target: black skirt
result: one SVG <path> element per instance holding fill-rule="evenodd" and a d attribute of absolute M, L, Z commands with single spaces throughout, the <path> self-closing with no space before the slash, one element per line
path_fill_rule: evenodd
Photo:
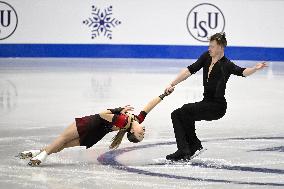
<path fill-rule="evenodd" d="M 80 145 L 82 146 L 86 146 L 86 148 L 90 148 L 91 147 L 99 141 L 108 133 L 112 131 L 112 128 L 111 123 L 103 119 L 97 114 L 93 115 L 87 116 L 80 118 L 75 118 L 77 130 L 80 138 Z"/>

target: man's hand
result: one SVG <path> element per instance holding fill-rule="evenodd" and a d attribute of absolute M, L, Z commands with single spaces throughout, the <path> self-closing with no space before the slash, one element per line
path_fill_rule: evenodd
<path fill-rule="evenodd" d="M 262 69 L 266 67 L 268 67 L 266 63 L 267 62 L 261 62 L 263 63 L 258 63 L 253 67 L 257 70 L 258 70 Z"/>
<path fill-rule="evenodd" d="M 127 106 L 124 106 L 122 111 L 119 113 L 125 114 L 129 111 L 133 111 L 135 109 L 131 106 L 129 105 L 125 105 Z"/>
<path fill-rule="evenodd" d="M 164 91 L 167 95 L 171 94 L 174 90 L 175 87 L 171 85 L 170 85 L 167 87 L 166 88 Z"/>

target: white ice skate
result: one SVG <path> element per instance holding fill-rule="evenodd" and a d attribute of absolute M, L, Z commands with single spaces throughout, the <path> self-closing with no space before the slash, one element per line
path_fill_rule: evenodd
<path fill-rule="evenodd" d="M 41 164 L 41 163 L 45 161 L 48 155 L 46 151 L 42 151 L 41 153 L 29 160 L 31 161 L 27 164 L 30 166 L 37 166 Z"/>
<path fill-rule="evenodd" d="M 39 150 L 31 150 L 27 151 L 24 151 L 19 153 L 16 157 L 19 157 L 21 159 L 32 158 L 38 155 L 38 153 L 39 155 L 41 151 Z"/>

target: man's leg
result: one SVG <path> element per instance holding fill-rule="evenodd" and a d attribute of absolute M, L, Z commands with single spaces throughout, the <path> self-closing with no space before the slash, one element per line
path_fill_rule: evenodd
<path fill-rule="evenodd" d="M 194 116 L 190 114 L 186 116 L 184 116 L 185 120 L 183 121 L 183 125 L 186 135 L 186 139 L 189 144 L 191 153 L 191 156 L 195 154 L 194 153 L 198 150 L 201 150 L 203 148 L 201 142 L 198 138 L 196 134 L 195 122 L 194 117 Z"/>
<path fill-rule="evenodd" d="M 183 159 L 184 157 L 184 156 L 192 154 L 190 152 L 189 144 L 187 140 L 186 133 L 183 124 L 182 109 L 180 108 L 172 112 L 171 116 L 174 130 L 177 146 L 178 150 L 175 153 L 167 155 L 166 158 L 166 159 L 171 160 L 176 160 Z"/>
<path fill-rule="evenodd" d="M 194 155 L 197 150 L 201 150 L 203 148 L 201 142 L 198 138 L 195 131 L 195 121 L 206 120 L 208 121 L 220 119 L 225 114 L 226 110 L 226 105 L 224 104 L 219 104 L 214 102 L 206 101 L 202 100 L 204 101 L 193 103 L 185 104 L 182 108 L 184 109 L 184 113 L 187 115 L 183 115 L 183 116 L 185 120 L 183 125 L 187 136 L 187 140 L 190 146 L 191 155 Z"/>

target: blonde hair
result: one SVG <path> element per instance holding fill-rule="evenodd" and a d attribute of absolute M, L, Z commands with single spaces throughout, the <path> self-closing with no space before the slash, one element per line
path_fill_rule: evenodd
<path fill-rule="evenodd" d="M 127 129 L 123 129 L 119 130 L 117 134 L 112 138 L 112 142 L 110 146 L 108 147 L 111 149 L 117 149 L 121 143 L 124 136 L 127 131 L 125 130 Z"/>
<path fill-rule="evenodd" d="M 111 141 L 112 141 L 111 146 L 110 144 L 109 149 L 117 149 L 121 143 L 123 138 L 126 133 L 127 131 L 128 133 L 127 129 L 128 131 L 132 125 L 133 120 L 135 120 L 135 116 L 133 115 L 129 115 L 130 119 L 131 117 L 130 125 L 126 124 L 129 126 L 125 126 L 125 128 L 120 129 L 117 134 L 113 137 Z"/>

